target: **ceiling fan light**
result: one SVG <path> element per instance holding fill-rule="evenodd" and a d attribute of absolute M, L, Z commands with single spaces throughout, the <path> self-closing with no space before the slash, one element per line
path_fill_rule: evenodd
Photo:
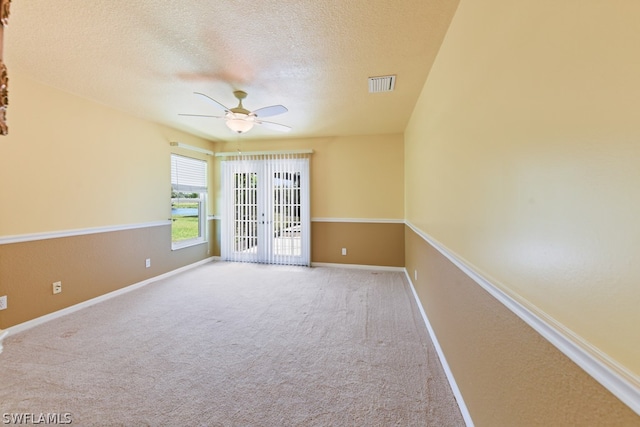
<path fill-rule="evenodd" d="M 253 117 L 248 116 L 245 114 L 232 114 L 234 115 L 227 114 L 227 119 L 225 122 L 228 128 L 237 133 L 244 133 L 250 131 L 253 127 Z"/>

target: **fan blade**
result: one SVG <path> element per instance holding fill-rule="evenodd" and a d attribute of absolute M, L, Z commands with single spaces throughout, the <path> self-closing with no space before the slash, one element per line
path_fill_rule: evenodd
<path fill-rule="evenodd" d="M 226 118 L 223 116 L 206 115 L 196 114 L 190 114 L 180 113 L 177 115 L 184 116 L 202 117 L 219 118 Z"/>
<path fill-rule="evenodd" d="M 197 92 L 194 92 L 194 94 L 198 95 L 205 98 L 205 100 L 206 100 L 216 106 L 223 109 L 225 112 L 229 112 L 231 110 L 225 106 L 214 99 L 205 94 Z"/>
<path fill-rule="evenodd" d="M 283 132 L 287 132 L 291 131 L 291 127 L 281 124 L 272 122 L 257 120 L 256 119 L 255 123 L 263 126 L 266 128 Z"/>
<path fill-rule="evenodd" d="M 281 105 L 274 105 L 272 106 L 264 107 L 253 111 L 253 114 L 258 117 L 267 117 L 285 113 L 289 110 L 287 108 Z"/>

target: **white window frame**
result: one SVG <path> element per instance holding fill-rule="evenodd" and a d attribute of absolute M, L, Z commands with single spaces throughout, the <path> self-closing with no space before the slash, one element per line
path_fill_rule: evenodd
<path fill-rule="evenodd" d="M 208 242 L 207 235 L 207 212 L 206 207 L 207 203 L 207 169 L 209 164 L 204 160 L 171 153 L 171 189 L 172 193 L 175 191 L 185 193 L 195 193 L 199 195 L 197 198 L 171 198 L 171 204 L 178 202 L 196 202 L 198 207 L 198 236 L 194 238 L 173 242 L 173 213 L 171 216 L 172 220 L 171 227 L 172 225 L 171 249 L 175 250 L 201 244 Z"/>

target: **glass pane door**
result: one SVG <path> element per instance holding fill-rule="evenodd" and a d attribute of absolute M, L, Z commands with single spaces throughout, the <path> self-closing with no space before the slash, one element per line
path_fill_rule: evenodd
<path fill-rule="evenodd" d="M 234 174 L 234 219 L 234 252 L 241 254 L 246 254 L 248 258 L 256 258 L 258 247 L 258 174 L 254 172 L 242 172 Z"/>
<path fill-rule="evenodd" d="M 290 170 L 273 172 L 272 181 L 273 206 L 272 204 L 273 225 L 270 236 L 272 237 L 273 255 L 275 257 L 289 258 L 302 256 L 301 215 L 301 190 L 300 185 L 301 173 L 290 168 Z"/>
<path fill-rule="evenodd" d="M 308 192 L 308 159 L 262 159 L 258 161 L 228 161 L 223 163 L 223 180 L 226 192 L 225 199 L 227 206 L 225 210 L 227 217 L 223 216 L 222 257 L 227 260 L 281 264 L 310 265 L 309 234 L 310 234 Z"/>

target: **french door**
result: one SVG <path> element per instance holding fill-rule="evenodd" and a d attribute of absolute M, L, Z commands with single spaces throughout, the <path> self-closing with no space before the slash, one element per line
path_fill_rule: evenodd
<path fill-rule="evenodd" d="M 310 232 L 308 158 L 282 155 L 247 156 L 234 160 L 222 161 L 223 211 L 221 229 L 222 256 L 223 260 L 277 264 L 310 265 Z"/>

